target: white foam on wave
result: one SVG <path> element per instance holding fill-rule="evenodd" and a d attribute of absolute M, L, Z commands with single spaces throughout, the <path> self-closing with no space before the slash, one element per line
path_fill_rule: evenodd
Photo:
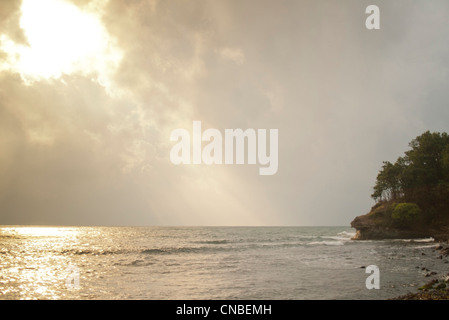
<path fill-rule="evenodd" d="M 320 245 L 337 246 L 344 245 L 344 241 L 313 241 L 315 242 L 310 242 L 309 245 Z"/>
<path fill-rule="evenodd" d="M 415 246 L 412 248 L 419 249 L 434 248 L 435 248 L 435 244 L 430 244 L 432 245 L 425 245 Z"/>
<path fill-rule="evenodd" d="M 353 233 L 344 231 L 339 233 L 335 236 L 321 236 L 320 238 L 326 239 L 330 239 L 338 241 L 342 241 L 346 242 L 351 240 L 355 235 L 355 233 Z"/>
<path fill-rule="evenodd" d="M 418 239 L 412 240 L 415 242 L 434 242 L 435 240 L 434 238 L 430 237 L 431 238 Z"/>
<path fill-rule="evenodd" d="M 343 238 L 347 238 L 350 239 L 355 236 L 356 233 L 355 232 L 351 232 L 343 231 L 337 234 L 337 235 Z"/>
<path fill-rule="evenodd" d="M 415 242 L 424 243 L 433 242 L 435 241 L 434 238 L 430 237 L 431 238 L 414 239 L 394 239 L 390 241 L 399 242 Z"/>

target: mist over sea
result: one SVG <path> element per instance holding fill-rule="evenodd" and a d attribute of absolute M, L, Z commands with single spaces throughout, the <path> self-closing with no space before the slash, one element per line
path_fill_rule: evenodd
<path fill-rule="evenodd" d="M 431 277 L 441 277 L 448 273 L 449 265 L 446 258 L 438 259 L 432 239 L 375 241 L 357 241 L 349 240 L 355 231 L 348 227 L 37 227 L 3 226 L 0 230 L 0 299 L 274 299 L 386 299 L 412 292 L 432 278 L 424 276 L 430 271 L 437 272 Z M 376 265 L 380 271 L 380 289 L 367 290 L 365 283 L 367 276 L 365 266 Z"/>

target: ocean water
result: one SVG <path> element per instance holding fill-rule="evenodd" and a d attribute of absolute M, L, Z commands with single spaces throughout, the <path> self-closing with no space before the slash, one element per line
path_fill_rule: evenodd
<path fill-rule="evenodd" d="M 449 272 L 447 258 L 439 259 L 432 239 L 380 241 L 357 241 L 349 240 L 355 231 L 348 227 L 37 227 L 3 226 L 0 230 L 0 299 L 226 299 L 271 299 L 275 300 L 330 299 L 385 299 L 416 291 L 419 286 L 427 282 L 433 277 L 442 277 Z M 380 289 L 367 290 L 366 285 L 367 274 L 365 266 L 377 265 L 380 275 Z M 431 271 L 438 273 L 430 277 L 424 276 Z"/>

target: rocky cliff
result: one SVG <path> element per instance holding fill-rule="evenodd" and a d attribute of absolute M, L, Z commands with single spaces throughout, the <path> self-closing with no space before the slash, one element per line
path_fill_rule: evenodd
<path fill-rule="evenodd" d="M 356 217 L 351 223 L 351 227 L 356 228 L 356 233 L 352 240 L 369 240 L 392 239 L 406 239 L 421 238 L 432 237 L 433 233 L 429 230 L 401 229 L 388 226 L 382 223 L 378 220 L 371 217 L 370 214 L 360 216 Z"/>
<path fill-rule="evenodd" d="M 392 226 L 386 223 L 386 219 L 382 218 L 374 209 L 370 213 L 356 217 L 351 223 L 351 227 L 356 228 L 356 233 L 352 240 L 370 240 L 393 239 L 408 239 L 427 238 L 431 237 L 438 241 L 449 241 L 449 226 L 440 226 L 437 228 L 424 224 L 422 224 L 407 228 L 401 228 Z"/>

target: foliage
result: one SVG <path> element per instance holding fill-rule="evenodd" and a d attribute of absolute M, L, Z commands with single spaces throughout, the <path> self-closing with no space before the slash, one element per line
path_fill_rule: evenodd
<path fill-rule="evenodd" d="M 400 203 L 395 205 L 391 216 L 393 220 L 394 225 L 402 227 L 406 227 L 410 226 L 417 221 L 421 213 L 419 206 L 413 203 Z"/>
<path fill-rule="evenodd" d="M 404 156 L 398 158 L 395 163 L 385 161 L 377 176 L 372 197 L 379 202 L 393 201 L 398 202 L 406 202 L 415 203 L 421 209 L 423 214 L 428 216 L 429 221 L 442 216 L 449 218 L 449 135 L 446 133 L 431 133 L 428 131 L 412 140 L 409 145 L 411 149 L 405 152 Z"/>
<path fill-rule="evenodd" d="M 392 214 L 393 208 L 393 206 L 389 203 L 381 202 L 383 203 L 377 203 L 371 210 L 369 214 L 370 218 L 378 224 L 385 224 L 387 227 L 390 222 Z"/>

